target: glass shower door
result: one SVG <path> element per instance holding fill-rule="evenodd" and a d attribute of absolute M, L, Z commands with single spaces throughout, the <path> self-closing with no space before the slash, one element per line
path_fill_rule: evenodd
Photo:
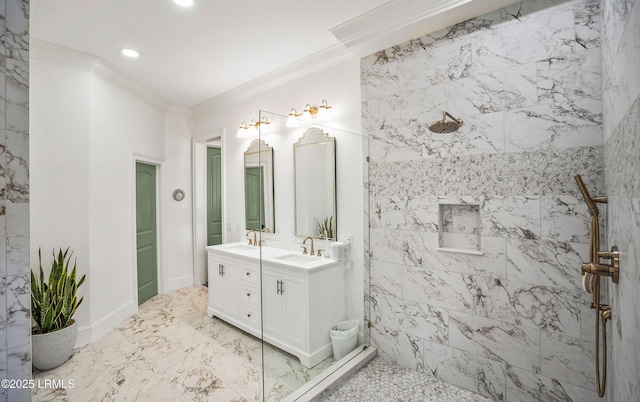
<path fill-rule="evenodd" d="M 368 292 L 368 215 L 368 198 L 366 174 L 367 138 L 358 134 L 331 127 L 331 120 L 297 120 L 295 126 L 288 125 L 288 116 L 260 111 L 259 141 L 273 149 L 273 198 L 275 230 L 260 231 L 261 248 L 260 271 L 261 285 L 262 357 L 263 401 L 293 400 L 347 361 L 355 352 L 339 360 L 335 360 L 330 330 L 336 324 L 350 320 L 358 326 L 346 324 L 334 333 L 334 342 L 341 338 L 341 352 L 352 348 L 345 337 L 346 333 L 358 346 L 368 341 L 368 330 L 365 325 L 368 314 L 365 304 Z"/>

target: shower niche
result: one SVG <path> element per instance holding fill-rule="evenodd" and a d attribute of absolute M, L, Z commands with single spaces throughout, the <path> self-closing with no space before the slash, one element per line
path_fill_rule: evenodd
<path fill-rule="evenodd" d="M 480 205 L 469 203 L 441 203 L 439 206 L 439 223 L 438 227 L 439 237 L 439 241 L 438 250 L 452 252 L 481 255 L 481 246 Z"/>

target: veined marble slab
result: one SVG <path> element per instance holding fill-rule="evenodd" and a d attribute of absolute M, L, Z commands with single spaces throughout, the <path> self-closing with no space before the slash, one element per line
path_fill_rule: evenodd
<path fill-rule="evenodd" d="M 505 363 L 490 359 L 458 349 L 424 340 L 425 358 L 425 370 L 437 377 L 448 382 L 476 392 L 495 401 L 505 401 Z"/>
<path fill-rule="evenodd" d="M 373 310 L 372 321 L 374 325 L 383 325 L 389 328 L 395 328 L 407 334 L 440 343 L 444 344 L 448 344 L 448 329 L 449 315 L 446 309 L 384 295 L 372 294 L 372 304 Z"/>
<path fill-rule="evenodd" d="M 500 362 L 504 362 L 534 372 L 540 372 L 540 345 L 539 330 L 516 326 L 499 321 L 451 311 L 449 323 L 450 346 Z"/>

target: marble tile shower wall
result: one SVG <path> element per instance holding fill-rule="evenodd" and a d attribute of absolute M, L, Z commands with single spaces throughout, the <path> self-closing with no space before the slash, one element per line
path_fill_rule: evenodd
<path fill-rule="evenodd" d="M 0 0 L 0 121 L 0 379 L 31 379 L 30 308 L 29 219 L 28 153 L 29 149 L 28 120 L 29 0 Z M 30 401 L 30 389 L 22 390 L 0 388 L 0 400 L 19 401 Z"/>
<path fill-rule="evenodd" d="M 640 1 L 603 1 L 603 23 L 602 44 L 604 59 L 603 69 L 604 89 L 605 178 L 606 192 L 609 198 L 608 209 L 608 244 L 618 246 L 622 255 L 620 280 L 617 285 L 609 283 L 610 302 L 613 312 L 609 345 L 610 366 L 607 397 L 612 401 L 640 401 L 640 384 L 637 379 L 640 368 L 640 278 L 640 84 L 640 77 L 637 72 L 640 61 Z"/>
<path fill-rule="evenodd" d="M 370 137 L 370 209 L 372 340 L 383 356 L 497 400 L 595 401 L 593 316 L 586 295 L 581 289 L 580 262 L 588 258 L 588 212 L 572 177 L 580 173 L 589 189 L 598 194 L 604 191 L 600 29 L 600 1 L 570 1 L 528 0 L 363 58 L 361 62 L 363 129 Z M 438 250 L 439 204 L 478 204 L 480 224 L 474 229 L 457 227 L 462 234 L 479 230 L 482 255 L 452 253 Z M 442 135 L 429 132 L 427 123 L 439 119 L 444 110 L 465 121 L 458 133 Z"/>

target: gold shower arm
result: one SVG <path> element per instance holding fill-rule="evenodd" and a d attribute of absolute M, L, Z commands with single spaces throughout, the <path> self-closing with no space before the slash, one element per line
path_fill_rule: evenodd
<path fill-rule="evenodd" d="M 445 111 L 444 113 L 443 111 L 443 117 L 442 121 L 444 122 L 446 119 L 445 117 L 447 116 L 460 125 L 464 124 L 463 123 L 462 119 L 458 119 L 453 116 L 449 113 Z"/>

